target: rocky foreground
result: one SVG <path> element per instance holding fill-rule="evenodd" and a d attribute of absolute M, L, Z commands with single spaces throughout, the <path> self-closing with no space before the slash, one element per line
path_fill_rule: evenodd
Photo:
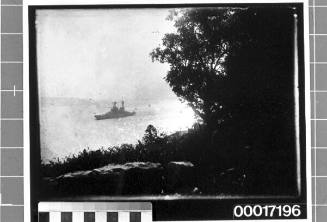
<path fill-rule="evenodd" d="M 159 163 L 145 162 L 130 162 L 123 164 L 111 164 L 98 168 L 90 170 L 67 173 L 53 178 L 43 178 L 41 187 L 50 195 L 95 195 L 133 195 L 160 194 L 185 193 L 189 194 L 198 192 L 198 188 L 196 186 L 195 171 L 196 169 L 192 163 L 180 161 L 181 162 L 170 162 L 164 165 Z"/>

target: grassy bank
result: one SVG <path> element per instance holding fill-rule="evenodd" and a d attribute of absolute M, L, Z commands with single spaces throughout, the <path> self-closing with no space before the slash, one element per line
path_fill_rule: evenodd
<path fill-rule="evenodd" d="M 194 174 L 182 179 L 195 181 L 194 186 L 207 193 L 226 193 L 249 194 L 288 194 L 294 191 L 293 183 L 294 179 L 289 176 L 291 172 L 287 167 L 292 164 L 285 152 L 281 149 L 269 149 L 260 144 L 255 147 L 245 144 L 239 134 L 235 134 L 233 129 L 220 132 L 216 131 L 209 131 L 203 126 L 198 125 L 187 131 L 182 133 L 181 132 L 170 135 L 161 134 L 150 124 L 145 131 L 144 137 L 135 144 L 127 144 L 94 150 L 86 149 L 77 154 L 61 159 L 54 160 L 47 163 L 41 163 L 41 174 L 43 178 L 53 178 L 71 172 L 90 170 L 111 164 L 121 164 L 133 162 L 145 162 L 160 163 L 165 168 L 169 162 L 176 161 L 184 161 L 191 162 L 194 166 Z"/>
<path fill-rule="evenodd" d="M 173 161 L 197 161 L 192 156 L 191 149 L 192 151 L 191 144 L 195 145 L 194 141 L 200 141 L 200 138 L 194 138 L 195 135 L 200 136 L 200 130 L 191 129 L 185 134 L 178 133 L 171 135 L 159 134 L 155 128 L 150 124 L 147 128 L 143 137 L 137 144 L 123 144 L 119 146 L 114 146 L 106 148 L 102 148 L 95 150 L 85 149 L 77 154 L 75 154 L 59 159 L 55 159 L 48 162 L 42 162 L 41 164 L 42 176 L 47 177 L 53 177 L 61 175 L 65 173 L 83 170 L 88 170 L 111 164 L 122 164 L 128 162 L 155 162 L 164 164 Z M 189 149 L 187 152 L 185 149 L 186 145 Z"/>

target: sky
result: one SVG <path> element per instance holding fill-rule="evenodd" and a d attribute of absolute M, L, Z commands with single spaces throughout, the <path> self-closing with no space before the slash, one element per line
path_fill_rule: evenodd
<path fill-rule="evenodd" d="M 175 97 L 168 84 L 163 79 L 169 68 L 168 64 L 153 63 L 149 54 L 155 47 L 159 46 L 165 33 L 174 32 L 173 22 L 165 20 L 169 13 L 168 9 L 87 9 L 47 10 L 43 9 L 37 11 L 36 18 L 37 42 L 37 67 L 39 82 L 39 90 L 41 97 L 74 97 L 97 100 L 144 99 L 150 100 Z"/>

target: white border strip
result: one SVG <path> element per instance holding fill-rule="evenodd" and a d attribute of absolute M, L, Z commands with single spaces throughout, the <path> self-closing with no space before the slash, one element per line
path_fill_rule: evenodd
<path fill-rule="evenodd" d="M 23 14 L 23 34 L 24 32 L 23 39 L 23 88 L 25 89 L 23 93 L 23 101 L 24 105 L 23 109 L 24 123 L 23 121 L 24 141 L 24 199 L 24 222 L 31 222 L 31 217 L 30 194 L 30 133 L 29 129 L 30 124 L 29 103 L 29 46 L 28 38 L 29 40 L 28 19 L 28 1 L 24 1 Z"/>
<path fill-rule="evenodd" d="M 305 76 L 305 106 L 306 138 L 306 179 L 307 205 L 307 215 L 308 221 L 312 221 L 312 181 L 311 174 L 312 176 L 311 151 L 311 109 L 310 82 L 311 78 L 310 77 L 310 57 L 309 24 L 309 0 L 305 0 L 303 10 L 303 20 L 304 30 L 303 28 L 304 36 L 304 50 L 305 68 L 304 72 Z"/>
<path fill-rule="evenodd" d="M 308 7 L 308 0 L 206 0 L 202 1 L 198 0 L 157 0 L 159 1 L 151 0 L 97 0 L 91 1 L 93 0 L 46 0 L 48 1 L 40 0 L 28 0 L 24 1 L 24 5 L 81 5 L 99 5 L 104 4 L 102 5 L 109 4 L 117 5 L 132 4 L 151 4 L 155 5 L 162 4 L 215 4 L 222 4 L 227 3 L 225 4 L 241 3 L 239 4 L 246 3 L 304 3 L 306 8 Z"/>
<path fill-rule="evenodd" d="M 28 38 L 29 34 L 28 29 L 28 6 L 33 5 L 92 5 L 103 4 L 101 5 L 109 4 L 113 5 L 138 4 L 151 4 L 155 5 L 162 4 L 199 4 L 248 3 L 303 3 L 304 22 L 305 66 L 305 90 L 306 130 L 306 161 L 307 203 L 307 219 L 295 219 L 291 221 L 299 221 L 308 222 L 312 220 L 311 187 L 311 139 L 310 106 L 310 87 L 309 46 L 309 11 L 308 0 L 228 0 L 207 0 L 203 1 L 195 0 L 159 0 L 161 1 L 147 0 L 91 0 L 25 0 L 23 7 L 23 12 L 24 54 L 24 130 L 24 173 L 25 177 L 24 184 L 24 205 L 25 203 L 24 216 L 25 222 L 30 222 L 30 153 L 29 126 L 30 122 L 29 115 L 29 75 L 27 74 L 29 69 L 29 57 Z M 283 220 L 269 220 L 272 222 L 288 221 L 288 219 Z M 268 220 L 255 220 L 258 222 L 267 222 Z M 219 220 L 223 222 L 227 220 Z"/>

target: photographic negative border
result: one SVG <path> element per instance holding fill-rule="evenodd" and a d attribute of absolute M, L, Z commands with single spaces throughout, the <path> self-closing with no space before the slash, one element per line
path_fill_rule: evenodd
<path fill-rule="evenodd" d="M 153 205 L 153 220 L 165 220 L 171 221 L 182 220 L 229 220 L 233 218 L 232 209 L 235 204 L 303 204 L 302 207 L 304 213 L 301 218 L 307 221 L 312 218 L 311 209 L 311 186 L 310 119 L 310 91 L 309 58 L 308 5 L 307 1 L 208 1 L 204 2 L 186 1 L 162 1 L 156 2 L 144 1 L 140 2 L 126 1 L 121 2 L 99 1 L 86 1 L 81 0 L 77 2 L 57 1 L 49 1 L 45 3 L 40 0 L 31 0 L 24 3 L 24 7 L 23 11 L 24 17 L 24 95 L 24 141 L 25 151 L 24 155 L 25 195 L 25 221 L 34 221 L 37 214 L 37 203 L 42 200 L 37 198 L 37 193 L 39 173 L 40 148 L 39 119 L 37 83 L 36 54 L 35 10 L 40 9 L 66 9 L 117 8 L 158 8 L 181 7 L 226 6 L 237 5 L 237 6 L 260 5 L 273 5 L 287 4 L 291 6 L 299 7 L 301 12 L 298 22 L 300 24 L 298 32 L 299 52 L 299 88 L 300 140 L 301 185 L 300 195 L 296 197 L 267 197 L 257 196 L 242 198 L 232 198 L 171 199 L 149 200 Z M 101 201 L 114 201 L 118 198 L 114 198 L 109 200 L 98 200 Z M 125 201 L 129 201 L 125 197 Z"/>

